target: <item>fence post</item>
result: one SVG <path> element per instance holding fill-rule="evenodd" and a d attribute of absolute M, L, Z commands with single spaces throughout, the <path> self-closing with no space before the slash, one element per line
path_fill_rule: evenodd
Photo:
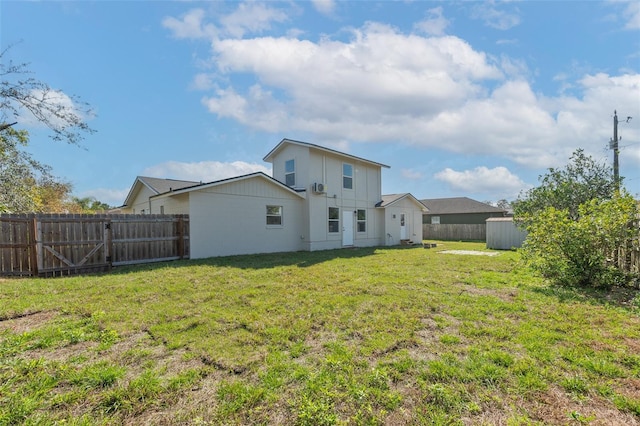
<path fill-rule="evenodd" d="M 30 241 L 28 242 L 29 246 L 29 255 L 31 258 L 30 262 L 31 268 L 31 274 L 34 276 L 38 276 L 39 265 L 40 263 L 38 256 L 37 244 L 38 240 L 37 236 L 38 228 L 37 224 L 37 220 L 35 216 L 33 216 L 32 220 L 28 222 L 29 226 Z"/>
<path fill-rule="evenodd" d="M 108 264 L 108 268 L 111 269 L 113 260 L 112 255 L 113 250 L 112 245 L 112 223 L 110 218 L 105 217 L 104 228 L 104 238 L 103 236 L 104 244 L 104 263 Z"/>
<path fill-rule="evenodd" d="M 36 263 L 36 269 L 39 273 L 44 267 L 44 260 L 43 245 L 42 241 L 43 237 L 42 232 L 42 223 L 39 219 L 37 215 L 35 217 L 34 215 L 35 233 Z"/>
<path fill-rule="evenodd" d="M 177 254 L 180 259 L 184 259 L 185 254 L 184 233 L 184 222 L 183 217 L 181 214 L 178 218 L 177 228 L 176 233 L 177 231 Z"/>

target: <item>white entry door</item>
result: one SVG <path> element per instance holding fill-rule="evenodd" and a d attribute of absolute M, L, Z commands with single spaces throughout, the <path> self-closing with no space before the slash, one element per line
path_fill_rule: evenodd
<path fill-rule="evenodd" d="M 400 239 L 402 240 L 407 239 L 406 234 L 407 236 L 406 225 L 406 217 L 405 213 L 401 213 L 400 216 Z"/>
<path fill-rule="evenodd" d="M 352 211 L 348 210 L 343 210 L 342 221 L 343 228 L 342 229 L 342 246 L 352 246 L 354 242 L 354 215 Z"/>

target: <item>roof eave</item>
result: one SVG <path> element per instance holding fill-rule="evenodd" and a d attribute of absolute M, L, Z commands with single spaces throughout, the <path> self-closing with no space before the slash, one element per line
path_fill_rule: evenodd
<path fill-rule="evenodd" d="M 248 174 L 219 180 L 196 185 L 155 195 L 150 198 L 175 195 L 186 193 L 196 190 L 218 186 L 229 183 L 257 177 L 264 179 L 273 184 L 275 184 L 293 194 L 301 198 L 305 198 L 304 191 L 297 191 L 287 186 L 262 172 L 256 172 Z"/>
<path fill-rule="evenodd" d="M 285 138 L 274 147 L 262 160 L 266 162 L 272 163 L 272 159 L 281 148 L 286 144 L 292 144 L 306 147 L 315 149 L 336 155 L 347 157 L 355 160 L 377 166 L 383 168 L 391 168 L 388 165 L 369 160 L 349 154 L 314 144 Z"/>

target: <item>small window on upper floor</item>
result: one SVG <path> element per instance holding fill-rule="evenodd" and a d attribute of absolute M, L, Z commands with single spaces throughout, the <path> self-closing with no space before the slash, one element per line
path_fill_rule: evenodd
<path fill-rule="evenodd" d="M 353 167 L 352 165 L 347 163 L 343 163 L 343 188 L 346 189 L 353 189 Z"/>
<path fill-rule="evenodd" d="M 292 159 L 291 160 L 287 160 L 285 163 L 285 183 L 286 185 L 291 187 L 295 186 L 296 182 L 295 175 L 295 161 L 296 160 Z"/>

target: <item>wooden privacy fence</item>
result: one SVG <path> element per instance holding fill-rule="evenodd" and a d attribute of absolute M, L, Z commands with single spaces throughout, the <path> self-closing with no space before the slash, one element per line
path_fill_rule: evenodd
<path fill-rule="evenodd" d="M 634 237 L 627 241 L 625 245 L 621 247 L 610 256 L 612 264 L 620 270 L 626 272 L 634 274 L 640 274 L 640 217 L 632 222 L 629 226 L 632 230 Z M 635 283 L 640 289 L 640 280 Z"/>
<path fill-rule="evenodd" d="M 189 257 L 189 215 L 109 215 L 43 214 L 11 215 L 2 214 L 0 218 L 0 275 L 15 275 L 48 276 L 107 270 L 113 266 L 181 259 Z"/>
<path fill-rule="evenodd" d="M 435 240 L 454 241 L 465 241 L 486 240 L 486 224 L 423 224 L 423 239 L 427 240 L 431 239 Z"/>

